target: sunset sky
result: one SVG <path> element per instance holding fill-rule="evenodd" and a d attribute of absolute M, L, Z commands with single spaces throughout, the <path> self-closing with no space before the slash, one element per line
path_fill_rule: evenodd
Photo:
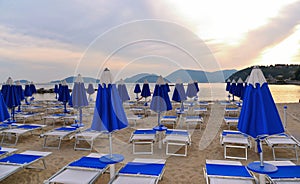
<path fill-rule="evenodd" d="M 121 0 L 46 0 L 42 1 L 30 0 L 14 0 L 0 1 L 0 79 L 3 83 L 10 75 L 14 80 L 25 79 L 37 82 L 47 82 L 53 80 L 57 80 L 80 73 L 84 76 L 98 78 L 105 67 L 109 67 L 117 79 L 129 77 L 142 72 L 159 74 L 165 76 L 178 69 L 188 69 L 212 71 L 223 69 L 241 69 L 254 65 L 289 64 L 300 64 L 300 1 L 290 0 L 262 0 L 243 1 L 237 0 L 217 1 L 191 0 L 181 1 L 175 0 L 145 1 Z"/>

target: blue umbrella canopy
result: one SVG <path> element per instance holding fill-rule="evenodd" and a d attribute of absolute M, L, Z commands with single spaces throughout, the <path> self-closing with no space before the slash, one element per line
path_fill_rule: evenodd
<path fill-rule="evenodd" d="M 142 87 L 141 96 L 145 98 L 146 98 L 150 96 L 151 96 L 151 94 L 149 84 L 147 80 L 145 80 Z"/>
<path fill-rule="evenodd" d="M 128 121 L 121 101 L 116 85 L 112 83 L 112 75 L 107 67 L 102 74 L 100 80 L 103 83 L 98 85 L 98 88 L 96 100 L 94 112 L 91 128 L 93 130 L 101 131 L 105 131 L 109 132 L 110 154 L 106 156 L 100 158 L 101 161 L 118 159 L 119 155 L 112 154 L 112 139 L 111 135 L 114 131 L 122 129 L 128 126 Z"/>
<path fill-rule="evenodd" d="M 63 102 L 64 106 L 64 112 L 66 113 L 68 112 L 66 106 L 67 103 L 70 99 L 70 94 L 68 86 L 65 80 L 64 80 L 60 88 L 59 93 L 58 101 Z"/>
<path fill-rule="evenodd" d="M 180 102 L 187 100 L 187 98 L 185 92 L 184 87 L 181 81 L 178 80 L 175 85 L 175 86 L 172 98 L 173 101 Z"/>
<path fill-rule="evenodd" d="M 59 92 L 59 88 L 57 84 L 55 84 L 54 89 L 54 93 L 56 94 L 55 98 L 57 99 L 59 97 L 57 96 Z"/>
<path fill-rule="evenodd" d="M 226 82 L 226 91 L 228 91 L 229 92 L 231 84 L 231 80 L 229 78 Z"/>
<path fill-rule="evenodd" d="M 89 94 L 89 98 L 88 96 L 89 101 L 92 101 L 91 95 L 95 93 L 94 85 L 91 83 L 88 84 L 87 93 Z"/>
<path fill-rule="evenodd" d="M 19 106 L 21 103 L 20 98 L 17 93 L 17 90 L 16 85 L 13 84 L 13 80 L 9 77 L 6 84 L 7 84 L 6 94 L 4 94 L 4 100 L 8 108 L 11 109 L 11 114 L 13 122 L 14 121 L 15 107 Z"/>
<path fill-rule="evenodd" d="M 121 83 L 119 84 L 118 85 L 118 89 L 117 87 L 119 95 L 122 102 L 124 102 L 130 100 L 130 98 L 125 84 L 123 80 L 124 79 L 121 79 Z"/>
<path fill-rule="evenodd" d="M 186 94 L 187 97 L 191 98 L 196 97 L 198 92 L 197 89 L 197 88 L 194 82 L 189 82 L 191 83 L 188 83 Z"/>
<path fill-rule="evenodd" d="M 28 83 L 25 84 L 24 95 L 26 97 L 31 97 L 32 96 L 32 92 L 30 88 L 30 84 Z"/>
<path fill-rule="evenodd" d="M 138 99 L 138 95 L 141 91 L 140 85 L 138 83 L 135 85 L 134 92 L 135 94 L 136 92 L 136 99 Z"/>
<path fill-rule="evenodd" d="M 21 81 L 17 81 L 16 84 L 16 89 L 17 93 L 20 103 L 20 105 L 18 107 L 18 112 L 21 112 L 21 100 L 22 102 L 25 98 L 24 93 L 24 91 L 20 82 Z"/>
<path fill-rule="evenodd" d="M 258 67 L 253 68 L 249 77 L 248 84 L 244 96 L 243 104 L 240 115 L 238 123 L 238 130 L 244 133 L 249 135 L 257 140 L 258 151 L 261 155 L 261 165 L 263 165 L 262 158 L 262 152 L 260 140 L 265 138 L 267 136 L 277 134 L 284 132 L 284 128 L 282 123 L 272 96 L 269 89 L 268 84 L 262 72 Z"/>
<path fill-rule="evenodd" d="M 160 116 L 161 112 L 168 111 L 172 109 L 172 106 L 169 97 L 167 89 L 165 85 L 166 85 L 162 77 L 163 76 L 159 76 L 156 83 L 150 106 L 150 109 L 158 113 L 158 125 L 160 125 Z"/>
<path fill-rule="evenodd" d="M 72 92 L 72 104 L 74 108 L 78 108 L 79 110 L 79 121 L 81 125 L 82 123 L 82 108 L 86 106 L 88 106 L 88 100 L 86 94 L 86 92 L 83 80 L 80 74 L 78 74 L 78 76 L 74 84 Z"/>
<path fill-rule="evenodd" d="M 6 105 L 3 98 L 1 91 L 0 92 L 0 121 L 2 122 L 10 118 L 10 116 Z"/>
<path fill-rule="evenodd" d="M 244 86 L 243 81 L 240 77 L 237 82 L 236 88 L 234 93 L 236 93 L 234 95 L 241 98 L 243 89 L 244 88 L 243 84 Z"/>
<path fill-rule="evenodd" d="M 32 81 L 30 84 L 30 89 L 32 94 L 35 94 L 37 92 L 36 87 Z"/>

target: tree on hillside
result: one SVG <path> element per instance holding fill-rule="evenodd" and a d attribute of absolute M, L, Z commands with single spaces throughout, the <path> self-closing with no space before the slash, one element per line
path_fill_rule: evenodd
<path fill-rule="evenodd" d="M 294 75 L 295 75 L 295 80 L 300 80 L 300 66 L 299 66 Z"/>

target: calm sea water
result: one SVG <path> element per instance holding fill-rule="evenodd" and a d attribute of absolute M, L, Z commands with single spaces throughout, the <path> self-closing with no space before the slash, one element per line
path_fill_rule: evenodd
<path fill-rule="evenodd" d="M 276 103 L 294 103 L 299 102 L 300 96 L 300 86 L 298 85 L 269 85 L 270 90 L 272 94 L 273 98 Z M 200 91 L 198 94 L 200 100 L 211 101 L 217 101 L 227 100 L 228 98 L 228 92 L 225 91 L 225 88 L 226 84 L 224 83 L 199 83 Z M 46 100 L 55 99 L 55 94 L 49 94 L 35 94 L 35 98 L 38 100 Z M 135 84 L 126 84 L 131 100 L 135 100 L 135 95 L 133 92 Z M 36 85 L 36 89 L 42 88 L 49 89 L 54 88 L 54 84 L 48 85 L 50 84 L 44 84 L 42 85 Z M 170 91 L 170 98 L 171 98 L 173 94 L 174 86 L 170 86 L 171 93 Z M 151 93 L 152 91 L 153 93 L 154 85 L 156 84 L 150 84 Z M 92 96 L 93 100 L 97 96 L 95 92 Z M 68 87 L 72 89 L 73 85 L 71 83 Z M 97 86 L 95 83 L 95 88 L 97 88 Z M 141 89 L 142 88 L 142 84 L 140 84 Z"/>

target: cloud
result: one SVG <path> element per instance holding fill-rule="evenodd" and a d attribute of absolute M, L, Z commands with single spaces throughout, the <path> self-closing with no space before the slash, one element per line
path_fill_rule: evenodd
<path fill-rule="evenodd" d="M 294 33 L 296 29 L 295 29 L 300 22 L 300 18 L 299 14 L 300 10 L 300 1 L 299 1 L 285 7 L 279 12 L 277 16 L 271 19 L 264 25 L 256 29 L 249 31 L 245 36 L 245 37 L 239 45 L 234 47 L 229 47 L 226 45 L 218 45 L 219 50 L 223 50 L 217 54 L 217 55 L 225 66 L 225 64 L 229 67 L 241 67 L 247 65 L 251 65 L 255 59 L 261 55 L 265 49 L 275 46 Z"/>

